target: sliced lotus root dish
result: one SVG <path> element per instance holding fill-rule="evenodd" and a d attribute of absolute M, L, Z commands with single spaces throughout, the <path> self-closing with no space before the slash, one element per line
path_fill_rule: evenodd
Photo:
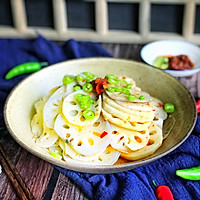
<path fill-rule="evenodd" d="M 142 148 L 146 146 L 150 138 L 149 131 L 149 129 L 141 131 L 134 131 L 123 128 L 117 127 L 119 126 L 111 125 L 114 127 L 114 131 L 112 133 L 113 135 L 111 143 L 111 146 L 116 149 L 122 152 L 127 152 L 130 150 L 134 151 Z"/>
<path fill-rule="evenodd" d="M 150 95 L 147 93 L 143 91 L 138 87 L 136 87 L 135 81 L 125 76 L 115 76 L 117 77 L 112 77 L 113 81 L 112 81 L 105 86 L 103 87 L 106 89 L 105 91 L 108 96 L 114 100 L 125 101 L 126 103 L 127 99 L 127 95 L 129 94 L 134 95 L 135 98 L 129 98 L 129 101 L 132 102 L 148 102 L 150 98 Z"/>
<path fill-rule="evenodd" d="M 152 123 L 150 127 L 149 126 L 149 131 L 150 137 L 149 141 L 146 146 L 140 149 L 135 151 L 131 151 L 126 153 L 121 153 L 121 156 L 126 159 L 129 160 L 138 160 L 146 157 L 154 153 L 161 145 L 163 140 L 162 131 L 155 123 Z"/>
<path fill-rule="evenodd" d="M 106 121 L 105 122 L 102 116 L 93 124 L 92 125 L 83 127 L 81 131 L 79 131 L 79 127 L 76 127 L 66 122 L 66 120 L 62 116 L 60 113 L 57 118 L 55 122 L 55 126 L 54 128 L 56 132 L 60 137 L 62 139 L 74 150 L 78 153 L 84 156 L 90 156 L 94 154 L 96 154 L 105 150 L 106 148 L 110 143 L 112 136 L 112 132 L 106 130 L 109 130 L 107 123 L 110 123 Z"/>
<path fill-rule="evenodd" d="M 69 122 L 75 125 L 86 126 L 93 124 L 99 118 L 101 109 L 101 104 L 102 104 L 101 100 L 101 96 L 96 97 L 99 99 L 95 99 L 95 102 L 90 104 L 90 106 L 87 111 L 92 111 L 90 112 L 94 113 L 94 117 L 91 119 L 86 119 L 84 116 L 84 111 L 79 104 L 78 97 L 78 95 L 83 95 L 83 97 L 87 97 L 90 98 L 90 97 L 87 93 L 82 90 L 79 90 L 70 94 L 64 99 L 62 108 L 62 112 L 66 118 Z"/>
<path fill-rule="evenodd" d="M 119 126 L 120 127 L 126 128 L 132 130 L 138 131 L 142 131 L 148 129 L 148 128 L 151 123 L 152 122 L 135 122 L 125 121 L 109 113 L 102 109 L 102 114 L 106 120 L 107 120 L 114 124 Z"/>
<path fill-rule="evenodd" d="M 124 112 L 118 109 L 114 108 L 105 102 L 103 102 L 103 108 L 106 112 L 111 113 L 112 113 L 112 115 L 121 119 L 125 121 L 136 122 L 142 122 L 140 123 L 151 121 L 154 119 L 154 112 L 148 113 L 147 116 L 145 112 L 144 115 L 144 116 L 135 115 Z"/>
<path fill-rule="evenodd" d="M 103 103 L 105 103 L 111 106 L 112 107 L 117 109 L 125 113 L 126 113 L 138 116 L 149 117 L 151 118 L 153 114 L 153 118 L 155 113 L 155 111 L 153 111 L 153 107 L 148 104 L 144 103 L 136 103 L 138 104 L 130 103 L 130 107 L 129 108 L 128 102 L 123 102 L 117 101 L 112 100 L 111 98 L 104 93 L 103 94 Z"/>
<path fill-rule="evenodd" d="M 47 97 L 44 97 L 42 98 L 38 101 L 35 104 L 35 108 L 36 112 L 33 117 L 31 123 L 31 128 L 32 132 L 37 139 L 42 133 L 43 131 L 43 108 L 47 100 Z"/>
<path fill-rule="evenodd" d="M 67 95 L 71 93 L 71 87 L 73 87 L 75 83 L 72 83 L 68 85 L 63 85 L 56 90 L 48 99 L 45 105 L 44 104 L 43 114 L 43 118 L 45 123 L 49 128 L 53 128 L 56 116 L 60 113 L 62 108 L 62 104 L 63 98 L 67 96 Z"/>
<path fill-rule="evenodd" d="M 148 92 L 143 91 L 141 88 L 137 87 L 135 82 L 132 78 L 125 76 L 109 74 L 102 78 L 95 75 L 90 72 L 82 72 L 75 76 L 65 75 L 62 80 L 63 84 L 53 88 L 49 91 L 49 95 L 40 99 L 34 104 L 35 112 L 30 123 L 30 127 L 33 134 L 33 139 L 38 145 L 46 150 L 53 157 L 67 163 L 85 165 L 114 165 L 119 159 L 125 159 L 130 162 L 144 158 L 151 155 L 161 146 L 164 139 L 169 133 L 163 135 L 163 123 L 168 117 L 170 113 L 174 112 L 174 107 L 172 103 L 163 104 L 161 100 L 151 96 Z"/>

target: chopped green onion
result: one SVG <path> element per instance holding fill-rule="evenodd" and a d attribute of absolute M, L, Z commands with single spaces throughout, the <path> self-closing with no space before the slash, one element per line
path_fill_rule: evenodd
<path fill-rule="evenodd" d="M 77 75 L 76 78 L 78 81 L 82 81 L 84 79 L 83 76 L 79 75 Z"/>
<path fill-rule="evenodd" d="M 127 84 L 126 87 L 127 89 L 131 89 L 132 88 L 132 84 Z"/>
<path fill-rule="evenodd" d="M 82 94 L 76 94 L 75 99 L 76 97 L 77 101 L 80 101 L 84 95 Z"/>
<path fill-rule="evenodd" d="M 89 110 L 85 110 L 83 113 L 83 116 L 84 118 L 89 120 L 94 118 L 95 117 L 95 113 L 93 111 Z"/>
<path fill-rule="evenodd" d="M 77 96 L 75 96 L 78 102 L 85 101 L 89 101 L 90 97 L 89 95 L 77 94 L 75 95 Z"/>
<path fill-rule="evenodd" d="M 107 91 L 112 93 L 116 91 L 115 88 L 116 87 L 109 87 L 108 86 Z"/>
<path fill-rule="evenodd" d="M 119 81 L 116 77 L 114 78 L 108 78 L 108 81 L 110 84 L 117 85 Z"/>
<path fill-rule="evenodd" d="M 128 96 L 128 100 L 132 101 L 136 100 L 136 96 L 131 94 L 129 95 Z"/>
<path fill-rule="evenodd" d="M 82 110 L 87 110 L 90 106 L 90 101 L 81 101 L 80 100 L 79 105 Z"/>
<path fill-rule="evenodd" d="M 116 93 L 117 92 L 121 92 L 125 91 L 125 88 L 118 86 L 116 87 L 115 88 Z"/>
<path fill-rule="evenodd" d="M 93 88 L 92 84 L 88 83 L 86 83 L 82 86 L 83 90 L 83 91 L 87 92 L 91 92 L 93 89 Z"/>
<path fill-rule="evenodd" d="M 113 74 L 109 74 L 105 76 L 109 79 L 111 78 L 112 79 L 116 79 L 116 78 Z"/>
<path fill-rule="evenodd" d="M 70 76 L 64 76 L 62 81 L 64 85 L 65 84 L 69 84 L 73 82 L 74 81 L 74 77 Z"/>
<path fill-rule="evenodd" d="M 140 100 L 144 100 L 145 98 L 142 94 L 139 98 Z"/>
<path fill-rule="evenodd" d="M 89 100 L 91 104 L 93 104 L 97 101 L 96 100 L 92 98 Z"/>
<path fill-rule="evenodd" d="M 93 81 L 94 80 L 88 77 L 86 77 L 85 79 L 86 83 L 87 81 L 88 83 Z"/>
<path fill-rule="evenodd" d="M 129 90 L 125 90 L 124 92 L 127 96 L 128 94 L 129 96 L 130 92 Z"/>
<path fill-rule="evenodd" d="M 80 102 L 85 102 L 89 101 L 90 97 L 89 95 L 77 94 L 76 97 L 77 101 Z"/>
<path fill-rule="evenodd" d="M 89 72 L 83 72 L 83 74 L 87 77 L 91 79 L 94 79 L 95 77 L 96 76 Z"/>
<path fill-rule="evenodd" d="M 77 91 L 81 89 L 81 86 L 75 86 L 74 89 L 74 91 Z"/>
<path fill-rule="evenodd" d="M 168 113 L 173 113 L 175 109 L 174 105 L 171 103 L 165 103 L 164 106 L 164 110 Z"/>
<path fill-rule="evenodd" d="M 119 81 L 123 83 L 124 84 L 128 84 L 126 80 L 120 79 Z"/>
<path fill-rule="evenodd" d="M 52 151 L 52 152 L 49 154 L 55 158 L 59 159 L 60 161 L 62 158 L 63 157 L 59 154 Z"/>

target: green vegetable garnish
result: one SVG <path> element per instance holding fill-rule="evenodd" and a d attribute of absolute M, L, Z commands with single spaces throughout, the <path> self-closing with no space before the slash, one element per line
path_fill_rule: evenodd
<path fill-rule="evenodd" d="M 108 78 L 108 81 L 110 84 L 117 85 L 119 81 L 116 77 L 114 78 Z"/>
<path fill-rule="evenodd" d="M 128 84 L 126 80 L 120 80 L 122 79 L 118 80 L 124 84 Z"/>
<path fill-rule="evenodd" d="M 85 110 L 89 108 L 90 106 L 90 101 L 81 101 L 80 100 L 79 105 L 82 110 Z"/>
<path fill-rule="evenodd" d="M 164 110 L 168 113 L 173 113 L 175 109 L 174 105 L 171 103 L 168 103 L 164 104 Z"/>
<path fill-rule="evenodd" d="M 94 80 L 88 77 L 86 77 L 85 79 L 86 83 L 87 81 L 88 83 L 93 81 Z"/>
<path fill-rule="evenodd" d="M 144 100 L 145 98 L 142 94 L 139 98 L 140 100 Z"/>
<path fill-rule="evenodd" d="M 127 89 L 131 89 L 132 88 L 132 84 L 127 84 L 126 87 Z"/>
<path fill-rule="evenodd" d="M 81 89 L 81 86 L 75 86 L 74 89 L 74 91 L 77 91 Z"/>
<path fill-rule="evenodd" d="M 153 61 L 153 66 L 163 69 L 167 69 L 169 66 L 169 61 L 168 57 L 164 56 L 159 56 L 159 58 L 158 56 L 154 62 Z"/>
<path fill-rule="evenodd" d="M 87 92 L 91 92 L 93 89 L 93 88 L 92 84 L 88 83 L 85 83 L 82 87 L 83 91 Z"/>
<path fill-rule="evenodd" d="M 62 159 L 62 156 L 60 154 L 53 152 L 51 152 L 50 155 L 54 157 L 55 158 L 56 158 L 60 160 Z"/>
<path fill-rule="evenodd" d="M 82 81 L 84 79 L 83 76 L 79 75 L 77 75 L 76 78 L 78 81 Z"/>
<path fill-rule="evenodd" d="M 96 100 L 92 98 L 89 100 L 91 104 L 93 104 L 97 101 Z"/>
<path fill-rule="evenodd" d="M 107 88 L 108 92 L 112 92 L 111 93 L 115 92 L 115 87 L 109 87 Z"/>
<path fill-rule="evenodd" d="M 105 76 L 109 79 L 111 78 L 112 79 L 116 79 L 116 78 L 113 74 L 109 74 Z"/>
<path fill-rule="evenodd" d="M 83 72 L 83 74 L 87 77 L 91 79 L 94 79 L 95 77 L 96 76 L 89 72 Z"/>
<path fill-rule="evenodd" d="M 129 95 L 128 96 L 128 100 L 132 101 L 136 100 L 136 96 L 131 94 Z"/>
<path fill-rule="evenodd" d="M 89 120 L 94 118 L 95 117 L 95 113 L 93 111 L 89 110 L 85 110 L 83 113 L 83 116 L 84 118 Z"/>
<path fill-rule="evenodd" d="M 115 91 L 118 92 L 124 92 L 126 89 L 122 87 L 118 86 L 116 88 L 115 86 Z"/>
<path fill-rule="evenodd" d="M 73 82 L 74 81 L 74 77 L 70 76 L 64 76 L 62 81 L 64 85 L 65 84 L 69 84 Z"/>
<path fill-rule="evenodd" d="M 82 99 L 84 95 L 82 94 L 76 94 L 75 99 L 76 97 L 77 101 L 81 101 L 81 99 Z"/>
<path fill-rule="evenodd" d="M 129 90 L 125 90 L 124 92 L 127 96 L 128 94 L 129 96 L 130 92 Z"/>
<path fill-rule="evenodd" d="M 81 101 L 85 102 L 89 101 L 90 97 L 89 95 L 77 94 L 76 93 L 76 98 L 78 102 L 82 102 Z"/>

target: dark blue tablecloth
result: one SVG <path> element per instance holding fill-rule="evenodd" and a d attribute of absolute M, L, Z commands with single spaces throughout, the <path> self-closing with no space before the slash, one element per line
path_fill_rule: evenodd
<path fill-rule="evenodd" d="M 200 199 L 200 181 L 192 181 L 181 179 L 175 175 L 175 170 L 183 168 L 189 168 L 195 166 L 200 165 L 200 120 L 198 117 L 195 129 L 189 137 L 181 146 L 171 153 L 160 159 L 151 163 L 133 170 L 112 174 L 99 174 L 101 175 L 76 172 L 56 167 L 58 170 L 76 182 L 82 189 L 89 198 L 97 200 L 111 200 L 116 199 L 131 200 L 152 200 L 156 199 L 154 192 L 154 188 L 152 184 L 152 179 L 159 185 L 166 185 L 170 187 L 175 199 L 180 200 L 196 200 Z M 10 80 L 5 80 L 4 77 L 7 72 L 13 67 L 21 63 L 32 61 L 46 61 L 51 64 L 70 59 L 86 57 L 110 57 L 111 55 L 97 43 L 85 42 L 78 42 L 74 40 L 70 40 L 59 46 L 53 42 L 46 40 L 43 36 L 38 36 L 38 38 L 31 40 L 9 39 L 0 39 L 0 127 L 4 127 L 3 114 L 3 109 L 6 98 L 9 93 L 14 86 L 27 75 L 22 75 Z"/>

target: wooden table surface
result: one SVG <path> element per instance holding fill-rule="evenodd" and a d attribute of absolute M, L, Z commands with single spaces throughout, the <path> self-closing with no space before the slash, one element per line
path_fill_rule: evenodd
<path fill-rule="evenodd" d="M 37 200 L 50 200 L 48 199 L 57 200 L 71 199 L 78 200 L 86 200 L 88 199 L 82 191 L 76 184 L 76 183 L 57 171 L 52 165 L 42 160 L 31 154 L 18 145 L 12 138 L 4 127 L 0 127 L 0 141 L 5 151 L 10 157 L 12 161 L 19 171 L 19 172 L 27 185 Z M 139 55 L 142 45 L 136 45 L 114 44 L 102 44 L 113 56 L 119 58 L 123 58 L 132 60 L 141 61 L 140 54 Z M 20 199 L 16 194 L 9 180 L 3 170 L 0 176 L 0 200 L 15 200 Z M 189 77 L 179 79 L 188 89 L 194 96 L 196 98 L 200 98 L 200 75 L 199 73 Z"/>

